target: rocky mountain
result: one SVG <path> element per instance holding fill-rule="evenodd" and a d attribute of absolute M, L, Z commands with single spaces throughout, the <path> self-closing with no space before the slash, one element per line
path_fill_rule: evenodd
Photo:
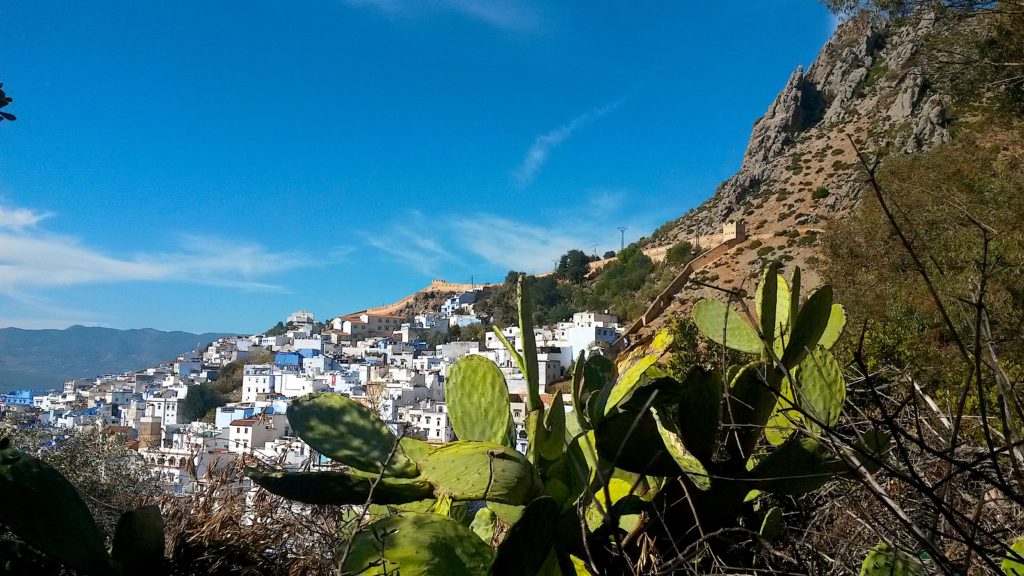
<path fill-rule="evenodd" d="M 740 170 L 720 186 L 714 197 L 685 221 L 701 234 L 715 230 L 720 223 L 737 217 L 747 220 L 753 232 L 766 231 L 788 223 L 789 218 L 773 222 L 760 220 L 767 195 L 792 194 L 790 205 L 803 200 L 815 209 L 791 222 L 798 225 L 818 223 L 849 207 L 856 197 L 859 185 L 855 177 L 857 165 L 854 145 L 868 153 L 884 148 L 912 154 L 949 140 L 946 98 L 929 83 L 927 67 L 917 56 L 935 30 L 935 17 L 927 16 L 905 20 L 874 20 L 866 14 L 841 26 L 806 72 L 798 66 L 764 116 L 756 121 Z M 829 196 L 816 199 L 808 196 L 821 185 L 827 188 Z"/>
<path fill-rule="evenodd" d="M 92 377 L 100 374 L 145 368 L 166 360 L 172 360 L 180 353 L 204 346 L 226 334 L 196 334 L 185 332 L 167 332 L 151 329 L 120 330 L 97 327 L 73 326 L 63 330 L 26 330 L 15 328 L 0 328 L 0 392 L 23 388 L 41 390 L 60 386 L 65 379 Z"/>
<path fill-rule="evenodd" d="M 764 115 L 755 122 L 741 166 L 704 204 L 678 219 L 665 224 L 642 244 L 646 252 L 666 248 L 685 240 L 708 247 L 702 239 L 722 232 L 723 223 L 744 221 L 750 240 L 731 249 L 695 273 L 694 278 L 728 288 L 750 288 L 765 260 L 775 259 L 804 268 L 805 287 L 817 284 L 820 258 L 819 236 L 831 221 L 844 217 L 857 202 L 865 181 L 857 151 L 872 160 L 886 156 L 914 154 L 951 140 L 950 96 L 943 87 L 947 82 L 925 48 L 971 24 L 938 20 L 934 15 L 921 13 L 905 18 L 881 18 L 864 13 L 842 24 L 808 68 L 797 67 Z M 711 290 L 691 284 L 677 294 L 664 317 L 673 316 L 697 298 L 713 295 Z"/>

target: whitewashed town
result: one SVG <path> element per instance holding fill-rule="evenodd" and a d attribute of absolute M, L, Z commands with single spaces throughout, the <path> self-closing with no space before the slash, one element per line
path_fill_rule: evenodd
<path fill-rule="evenodd" d="M 23 422 L 60 431 L 93 428 L 120 438 L 143 457 L 155 477 L 168 492 L 183 494 L 194 492 L 211 471 L 250 457 L 290 470 L 313 469 L 331 465 L 294 434 L 288 423 L 288 405 L 293 399 L 314 392 L 325 391 L 347 396 L 376 412 L 396 432 L 438 444 L 456 440 L 448 420 L 444 397 L 445 376 L 455 360 L 474 353 L 492 359 L 505 374 L 520 451 L 525 451 L 525 380 L 518 366 L 494 332 L 479 329 L 481 340 L 448 342 L 430 347 L 427 342 L 432 334 L 447 334 L 451 328 L 483 324 L 474 309 L 480 287 L 452 294 L 437 311 L 408 317 L 365 310 L 319 323 L 312 313 L 301 311 L 290 314 L 279 333 L 220 338 L 204 349 L 181 353 L 176 360 L 140 370 L 66 382 L 62 388 L 37 395 L 23 389 L 0 396 L 0 411 Z M 568 321 L 535 328 L 541 390 L 567 379 L 573 360 L 580 352 L 610 345 L 623 332 L 615 316 L 596 312 L 578 312 Z M 241 366 L 241 398 L 213 407 L 203 419 L 190 419 L 184 406 L 203 384 L 215 382 L 228 365 Z M 503 335 L 520 350 L 518 326 L 504 328 Z M 555 396 L 544 392 L 541 399 L 549 406 Z M 564 393 L 564 405 L 571 410 L 571 394 Z"/>

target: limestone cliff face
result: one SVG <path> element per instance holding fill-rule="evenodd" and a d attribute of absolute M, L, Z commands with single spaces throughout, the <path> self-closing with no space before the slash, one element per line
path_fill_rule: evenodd
<path fill-rule="evenodd" d="M 813 225 L 847 209 L 854 202 L 859 185 L 855 177 L 856 158 L 850 138 L 864 151 L 885 148 L 911 154 L 949 140 L 946 99 L 932 88 L 918 58 L 921 46 L 936 25 L 933 18 L 925 16 L 898 23 L 878 21 L 863 16 L 844 23 L 822 49 L 815 61 L 806 71 L 798 66 L 765 114 L 754 125 L 745 156 L 737 173 L 720 185 L 715 195 L 696 211 L 678 220 L 678 234 L 668 234 L 658 242 L 715 231 L 727 220 L 744 218 L 753 231 L 770 232 L 784 226 Z M 826 198 L 819 192 L 814 198 L 811 192 L 827 188 Z"/>
<path fill-rule="evenodd" d="M 685 283 L 644 330 L 656 329 L 669 319 L 687 315 L 691 304 L 701 298 L 721 298 L 721 293 L 709 286 L 752 293 L 766 260 L 781 261 L 786 268 L 800 266 L 803 287 L 808 290 L 820 284 L 821 245 L 819 237 L 827 222 L 844 217 L 857 201 L 864 186 L 858 150 L 871 160 L 877 157 L 916 153 L 950 140 L 951 102 L 955 102 L 957 112 L 977 103 L 961 101 L 943 93 L 941 87 L 949 85 L 949 75 L 929 58 L 931 44 L 956 38 L 964 24 L 953 20 L 939 21 L 923 14 L 899 20 L 875 20 L 863 15 L 842 25 L 807 69 L 796 68 L 766 112 L 754 125 L 740 168 L 702 206 L 661 228 L 644 247 L 648 252 L 720 232 L 726 222 L 744 220 L 748 240 L 720 251 L 690 277 L 701 282 Z"/>

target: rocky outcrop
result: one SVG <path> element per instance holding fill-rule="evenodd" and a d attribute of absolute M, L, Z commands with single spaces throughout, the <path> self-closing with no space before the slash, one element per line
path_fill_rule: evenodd
<path fill-rule="evenodd" d="M 808 81 L 801 66 L 790 77 L 786 85 L 769 108 L 768 112 L 755 123 L 740 171 L 749 174 L 756 179 L 762 176 L 771 161 L 783 155 L 792 143 L 795 135 L 816 124 L 820 120 L 822 103 L 817 89 L 814 84 Z"/>
<path fill-rule="evenodd" d="M 790 149 L 796 135 L 820 122 L 823 103 L 817 88 L 805 77 L 802 67 L 798 67 L 789 78 L 786 85 L 773 102 L 766 114 L 755 123 L 741 167 L 737 174 L 720 185 L 716 195 L 720 200 L 717 215 L 718 219 L 724 220 L 738 201 L 742 199 L 750 189 L 759 186 L 773 166 L 773 161 L 781 157 Z"/>
<path fill-rule="evenodd" d="M 884 36 L 873 21 L 865 17 L 846 24 L 845 33 L 835 35 L 828 41 L 815 62 L 811 67 L 808 74 L 810 80 L 824 96 L 828 103 L 822 119 L 826 123 L 835 123 L 848 119 L 853 111 L 855 101 L 860 98 L 863 85 L 869 76 L 881 49 L 885 45 Z"/>
<path fill-rule="evenodd" d="M 934 93 L 917 59 L 924 38 L 934 30 L 937 21 L 925 13 L 915 20 L 883 21 L 864 15 L 844 23 L 822 49 L 814 63 L 806 70 L 797 67 L 763 117 L 755 122 L 739 171 L 719 186 L 714 197 L 684 223 L 685 228 L 696 233 L 709 233 L 740 211 L 749 197 L 761 191 L 793 191 L 795 177 L 798 189 L 826 185 L 832 193 L 819 205 L 827 210 L 843 210 L 854 201 L 857 183 L 853 175 L 855 163 L 849 158 L 838 164 L 832 153 L 854 133 L 862 134 L 861 148 L 893 147 L 912 154 L 949 140 L 945 101 Z M 826 181 L 808 185 L 801 158 L 817 155 L 816 175 L 824 172 Z"/>
<path fill-rule="evenodd" d="M 947 126 L 946 105 L 944 98 L 939 95 L 932 95 L 923 106 L 913 131 L 903 149 L 904 153 L 915 153 L 923 150 L 950 141 L 950 134 Z"/>
<path fill-rule="evenodd" d="M 897 95 L 886 114 L 886 116 L 890 122 L 897 123 L 905 121 L 911 117 L 915 109 L 925 93 L 926 85 L 923 74 L 918 71 L 912 71 L 905 76 L 899 86 Z"/>

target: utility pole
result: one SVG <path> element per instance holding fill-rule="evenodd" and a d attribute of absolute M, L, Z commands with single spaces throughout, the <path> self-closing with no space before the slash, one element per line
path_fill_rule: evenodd
<path fill-rule="evenodd" d="M 624 247 L 624 233 L 627 229 L 627 227 L 619 227 L 618 230 L 619 230 L 621 234 L 620 243 L 620 251 L 625 248 Z"/>

